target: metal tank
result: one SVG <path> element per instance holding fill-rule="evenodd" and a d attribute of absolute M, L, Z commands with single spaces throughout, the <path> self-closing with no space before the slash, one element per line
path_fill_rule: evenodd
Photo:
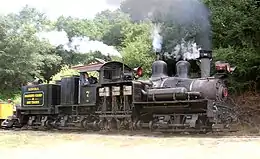
<path fill-rule="evenodd" d="M 212 100 L 222 101 L 226 99 L 227 95 L 227 88 L 224 83 L 220 79 L 210 78 L 204 79 L 206 78 L 196 79 L 180 78 L 174 77 L 170 77 L 166 79 L 161 83 L 161 87 L 176 88 L 181 87 L 186 88 L 188 92 L 199 92 L 203 98 L 209 99 Z"/>

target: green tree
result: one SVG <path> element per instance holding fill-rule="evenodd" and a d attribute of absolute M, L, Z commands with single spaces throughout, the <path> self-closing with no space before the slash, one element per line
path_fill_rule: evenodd
<path fill-rule="evenodd" d="M 237 90 L 243 91 L 253 87 L 260 89 L 260 52 L 259 54 L 260 48 L 259 42 L 260 34 L 260 29 L 259 25 L 260 19 L 260 10 L 259 5 L 256 1 L 252 0 L 243 0 L 245 1 L 233 0 L 222 1 L 205 0 L 205 3 L 208 5 L 212 12 L 213 37 L 215 54 L 215 60 L 225 60 L 237 66 L 237 70 L 232 77 L 232 86 Z"/>
<path fill-rule="evenodd" d="M 52 76 L 58 73 L 61 69 L 63 65 L 62 65 L 63 60 L 61 56 L 57 55 L 55 48 L 51 48 L 49 51 L 45 52 L 43 52 L 41 58 L 41 62 L 38 67 L 38 71 L 39 69 L 40 71 L 39 75 L 48 83 L 52 80 Z"/>
<path fill-rule="evenodd" d="M 119 10 L 114 11 L 106 10 L 99 13 L 95 16 L 94 21 L 95 24 L 102 34 L 102 36 L 101 40 L 106 44 L 110 46 L 115 46 L 118 50 L 122 49 L 123 45 L 124 35 L 122 32 L 123 27 L 128 24 L 129 24 L 130 20 L 130 16 L 124 13 Z"/>
<path fill-rule="evenodd" d="M 41 13 L 34 9 L 27 6 L 25 6 L 19 13 L 15 14 L 9 14 L 5 16 L 0 16 L 0 32 L 1 36 L 0 41 L 0 78 L 1 82 L 0 87 L 1 93 L 11 93 L 14 91 L 19 90 L 20 86 L 33 79 L 35 76 L 40 77 L 42 76 L 48 79 L 48 76 L 50 76 L 50 70 L 52 71 L 51 75 L 55 73 L 59 70 L 54 71 L 53 69 L 55 64 L 58 64 L 54 67 L 58 67 L 59 63 L 57 62 L 60 58 L 51 53 L 52 46 L 48 43 L 39 40 L 36 34 L 42 31 L 50 30 L 53 26 L 43 13 Z M 48 67 L 49 71 L 46 71 Z"/>
<path fill-rule="evenodd" d="M 152 44 L 150 31 L 152 26 L 151 23 L 147 22 L 148 23 L 134 24 L 130 24 L 124 27 L 122 32 L 125 36 L 124 41 L 123 43 L 124 47 L 122 50 L 123 56 L 123 62 L 127 64 L 132 68 L 137 67 L 142 66 L 144 70 L 145 76 L 149 76 L 151 72 L 151 65 L 155 58 L 155 54 L 152 50 Z"/>
<path fill-rule="evenodd" d="M 58 18 L 55 24 L 55 28 L 56 27 L 58 31 L 60 31 L 64 30 L 67 34 L 70 41 L 71 41 L 73 37 L 88 37 L 92 40 L 101 40 L 102 36 L 102 34 L 99 30 L 94 22 L 94 21 L 86 19 L 81 19 L 77 18 L 67 17 L 62 16 Z"/>

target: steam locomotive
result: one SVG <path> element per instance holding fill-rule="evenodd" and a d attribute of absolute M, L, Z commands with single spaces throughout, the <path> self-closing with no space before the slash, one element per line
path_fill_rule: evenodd
<path fill-rule="evenodd" d="M 156 59 L 152 65 L 152 75 L 148 81 L 138 79 L 142 74 L 142 68 L 140 67 L 133 69 L 121 62 L 113 61 L 91 66 L 84 70 L 80 71 L 80 76 L 65 77 L 61 79 L 60 83 L 52 84 L 43 84 L 22 86 L 22 103 L 15 116 L 3 122 L 2 127 L 6 128 L 27 126 L 35 128 L 46 128 L 50 129 L 77 128 L 89 130 L 119 130 L 123 129 L 134 130 L 138 130 L 145 129 L 153 131 L 213 131 L 228 129 L 230 124 L 235 120 L 230 108 L 221 104 L 227 99 L 228 91 L 225 81 L 225 75 L 229 72 L 233 72 L 228 63 L 218 62 L 215 66 L 217 72 L 214 76 L 210 77 L 210 65 L 212 57 L 212 51 L 200 50 L 200 57 L 197 59 L 200 63 L 201 77 L 197 78 L 190 78 L 190 62 L 182 60 L 175 63 L 176 73 L 173 77 L 168 75 L 168 65 L 164 60 Z M 98 71 L 99 75 L 98 82 L 84 85 L 84 72 Z"/>

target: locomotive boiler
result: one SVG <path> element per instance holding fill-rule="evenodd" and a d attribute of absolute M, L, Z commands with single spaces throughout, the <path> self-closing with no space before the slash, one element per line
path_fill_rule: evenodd
<path fill-rule="evenodd" d="M 62 78 L 60 83 L 52 84 L 41 84 L 22 87 L 22 103 L 15 117 L 9 119 L 2 123 L 2 127 L 41 127 L 50 129 L 77 128 L 92 130 L 128 129 L 135 130 L 149 129 L 153 131 L 212 131 L 222 129 L 226 129 L 229 124 L 234 119 L 230 108 L 222 105 L 228 97 L 227 87 L 223 79 L 227 72 L 231 72 L 232 70 L 227 63 L 220 62 L 216 63 L 216 68 L 217 72 L 214 76 L 210 77 L 210 63 L 212 56 L 212 51 L 201 50 L 199 59 L 200 64 L 201 77 L 195 78 L 190 77 L 190 70 L 191 66 L 190 62 L 182 60 L 178 61 L 175 65 L 176 73 L 172 76 L 168 74 L 168 67 L 166 61 L 157 59 L 152 65 L 152 74 L 149 80 L 141 80 L 137 79 L 142 75 L 142 67 L 133 69 L 122 62 L 112 61 L 97 65 L 92 65 L 85 68 L 80 71 L 80 76 L 67 77 Z M 97 71 L 99 75 L 97 83 L 84 84 L 84 72 Z"/>

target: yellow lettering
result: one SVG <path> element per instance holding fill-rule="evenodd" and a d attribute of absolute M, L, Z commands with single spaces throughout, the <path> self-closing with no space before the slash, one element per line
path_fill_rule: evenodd
<path fill-rule="evenodd" d="M 26 101 L 26 105 L 41 104 L 40 103 L 40 101 Z"/>
<path fill-rule="evenodd" d="M 43 102 L 44 98 L 43 100 L 44 95 L 43 92 L 26 92 L 24 95 L 24 99 L 25 105 L 43 105 Z"/>
<path fill-rule="evenodd" d="M 37 94 L 35 94 L 35 97 L 42 97 L 44 95 L 41 93 Z"/>
<path fill-rule="evenodd" d="M 31 101 L 27 101 L 26 103 L 27 105 L 31 104 Z"/>
<path fill-rule="evenodd" d="M 26 94 L 25 93 L 24 98 L 32 98 L 36 97 L 40 98 L 44 96 L 43 95 L 42 93 L 38 93 L 34 94 L 35 93 L 29 93 L 31 94 Z"/>
<path fill-rule="evenodd" d="M 31 87 L 33 88 L 28 88 L 28 91 L 35 91 L 40 90 L 39 87 Z"/>
<path fill-rule="evenodd" d="M 32 104 L 39 104 L 41 102 L 37 101 L 32 101 Z"/>
<path fill-rule="evenodd" d="M 30 98 L 34 97 L 34 94 L 27 94 L 23 96 L 26 98 Z"/>

